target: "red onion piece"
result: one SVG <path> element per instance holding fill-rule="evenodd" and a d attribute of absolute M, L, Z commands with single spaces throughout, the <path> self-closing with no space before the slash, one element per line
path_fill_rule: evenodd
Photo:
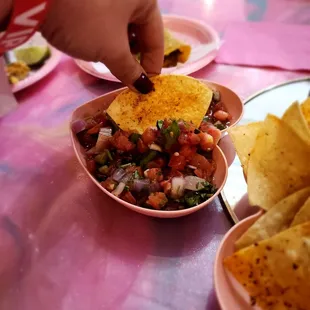
<path fill-rule="evenodd" d="M 76 120 L 71 123 L 71 127 L 72 131 L 76 134 L 86 129 L 87 123 L 83 120 Z"/>
<path fill-rule="evenodd" d="M 133 182 L 132 190 L 137 192 L 141 192 L 141 191 L 149 188 L 150 184 L 150 180 L 146 179 L 135 179 Z"/>
<path fill-rule="evenodd" d="M 182 197 L 184 194 L 185 184 L 185 182 L 184 178 L 180 177 L 175 177 L 173 178 L 172 179 L 172 183 L 171 194 L 172 198 L 176 198 L 175 199 Z"/>
<path fill-rule="evenodd" d="M 124 176 L 126 172 L 125 171 L 124 169 L 120 168 L 118 169 L 116 169 L 112 176 L 112 179 L 118 182 L 120 182 Z"/>
<path fill-rule="evenodd" d="M 204 183 L 207 181 L 203 179 L 195 176 L 186 176 L 185 179 L 185 189 L 191 190 L 192 191 L 196 191 L 201 189 L 204 188 Z"/>
<path fill-rule="evenodd" d="M 129 173 L 125 174 L 121 180 L 121 182 L 125 183 L 125 184 L 129 182 L 132 178 L 133 177 L 133 173 Z"/>
<path fill-rule="evenodd" d="M 159 192 L 161 191 L 161 187 L 159 183 L 157 182 L 152 182 L 151 184 L 150 182 L 149 191 L 152 192 Z"/>
<path fill-rule="evenodd" d="M 121 182 L 122 183 L 119 183 L 115 190 L 112 192 L 112 194 L 118 197 L 123 191 L 126 185 L 125 184 Z"/>

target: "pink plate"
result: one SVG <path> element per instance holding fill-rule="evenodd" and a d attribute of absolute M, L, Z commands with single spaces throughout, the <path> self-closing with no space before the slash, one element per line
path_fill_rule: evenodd
<path fill-rule="evenodd" d="M 243 220 L 237 224 L 226 234 L 219 247 L 217 253 L 215 261 L 214 272 L 215 289 L 218 299 L 220 305 L 222 310 L 242 309 L 243 310 L 256 310 L 261 309 L 257 306 L 254 307 L 250 305 L 250 299 L 249 295 L 241 285 L 230 275 L 228 271 L 224 268 L 223 263 L 224 258 L 229 256 L 234 253 L 234 242 L 264 213 L 260 210 L 259 212 Z"/>
<path fill-rule="evenodd" d="M 178 66 L 170 68 L 164 68 L 162 71 L 163 74 L 179 74 L 188 75 L 204 67 L 214 60 L 220 46 L 220 38 L 215 30 L 201 21 L 179 16 L 165 15 L 164 14 L 163 19 L 165 27 L 169 29 L 178 38 L 191 45 L 192 47 L 192 51 L 189 60 L 183 64 L 178 64 Z M 119 80 L 111 74 L 108 68 L 103 63 L 98 63 L 88 62 L 76 59 L 75 61 L 82 70 L 96 77 L 112 81 L 119 82 Z"/>
<path fill-rule="evenodd" d="M 218 189 L 216 193 L 209 199 L 203 203 L 195 207 L 176 211 L 164 211 L 147 209 L 126 202 L 113 195 L 101 186 L 99 182 L 89 173 L 86 167 L 86 163 L 84 157 L 84 152 L 77 139 L 75 134 L 71 130 L 71 138 L 74 150 L 79 162 L 82 166 L 87 174 L 94 183 L 106 194 L 124 206 L 132 210 L 145 215 L 150 216 L 164 218 L 174 218 L 184 216 L 190 214 L 199 210 L 211 203 L 218 195 L 222 189 L 227 179 L 227 170 L 228 170 L 226 158 L 218 145 L 213 152 L 213 159 L 216 161 L 217 167 L 214 177 L 215 181 L 214 180 L 215 185 Z M 96 114 L 100 110 L 106 110 L 110 104 L 117 95 L 125 89 L 124 88 L 109 93 L 86 103 L 75 110 L 72 116 L 71 122 Z M 105 198 L 103 196 L 103 204 Z"/>
<path fill-rule="evenodd" d="M 12 89 L 13 93 L 15 93 L 37 82 L 53 71 L 60 61 L 62 56 L 62 53 L 50 45 L 49 47 L 51 51 L 51 55 L 50 58 L 46 60 L 45 64 L 40 68 L 37 70 L 30 72 L 29 76 L 23 80 L 14 85 L 12 85 Z"/>

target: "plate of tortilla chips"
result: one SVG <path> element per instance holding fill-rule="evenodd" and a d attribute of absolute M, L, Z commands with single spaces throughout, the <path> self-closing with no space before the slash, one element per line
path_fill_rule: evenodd
<path fill-rule="evenodd" d="M 200 21 L 179 16 L 165 15 L 163 16 L 164 28 L 165 26 L 164 33 L 165 47 L 162 74 L 181 74 L 186 75 L 195 72 L 212 62 L 215 57 L 220 46 L 220 39 L 216 31 L 211 27 Z M 75 60 L 76 64 L 84 71 L 96 77 L 111 81 L 120 82 L 116 77 L 112 75 L 108 68 L 103 63 L 97 62 L 88 62 L 76 59 Z M 138 62 L 139 60 L 139 54 L 136 55 Z"/>
<path fill-rule="evenodd" d="M 229 130 L 231 136 L 241 163 L 247 184 L 249 206 L 260 207 L 259 213 L 245 219 L 239 223 L 229 231 L 222 242 L 218 251 L 215 266 L 215 285 L 220 304 L 223 310 L 234 309 L 256 309 L 267 310 L 290 309 L 310 309 L 310 284 L 309 280 L 310 272 L 310 167 L 309 163 L 310 149 L 310 128 L 309 124 L 310 98 L 302 102 L 293 102 L 281 117 L 270 114 L 266 116 L 265 120 L 238 126 Z"/>
<path fill-rule="evenodd" d="M 73 114 L 71 124 L 71 134 L 72 142 L 77 158 L 91 180 L 106 194 L 124 206 L 134 211 L 150 216 L 168 218 L 184 216 L 197 211 L 206 206 L 218 195 L 225 183 L 227 176 L 227 162 L 224 154 L 218 144 L 222 135 L 221 130 L 204 119 L 215 97 L 219 99 L 219 93 L 224 103 L 235 108 L 240 104 L 241 114 L 234 121 L 238 121 L 242 113 L 242 103 L 236 94 L 224 86 L 182 75 L 162 75 L 151 78 L 154 85 L 154 91 L 145 95 L 137 93 L 127 88 L 120 89 L 93 100 L 76 109 Z"/>
<path fill-rule="evenodd" d="M 310 88 L 310 78 L 303 78 L 301 79 L 288 81 L 284 83 L 271 86 L 253 95 L 244 101 L 244 113 L 242 118 L 239 123 L 241 125 L 251 124 L 249 128 L 243 133 L 243 127 L 238 127 L 231 137 L 235 136 L 235 147 L 240 149 L 241 145 L 254 140 L 250 140 L 247 136 L 255 136 L 260 124 L 264 120 L 268 113 L 281 118 L 294 101 L 304 102 L 308 96 Z M 244 208 L 245 205 L 239 203 L 241 199 L 246 199 L 245 195 L 247 192 L 247 184 L 244 177 L 244 172 L 247 168 L 242 169 L 242 164 L 246 166 L 242 157 L 236 156 L 232 164 L 229 168 L 229 172 L 227 182 L 221 194 L 228 210 L 235 223 L 244 218 L 252 213 L 253 208 Z M 302 111 L 306 116 L 307 111 Z M 252 148 L 249 144 L 247 148 Z M 239 156 L 241 155 L 239 150 Z"/>

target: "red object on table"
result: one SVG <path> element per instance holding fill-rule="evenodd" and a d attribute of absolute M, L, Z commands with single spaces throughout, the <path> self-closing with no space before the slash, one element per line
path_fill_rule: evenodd
<path fill-rule="evenodd" d="M 28 40 L 35 32 L 38 29 L 46 14 L 49 1 L 35 0 L 15 0 L 12 14 L 9 25 L 6 31 L 0 34 L 0 55 L 6 51 L 14 48 L 20 45 Z"/>

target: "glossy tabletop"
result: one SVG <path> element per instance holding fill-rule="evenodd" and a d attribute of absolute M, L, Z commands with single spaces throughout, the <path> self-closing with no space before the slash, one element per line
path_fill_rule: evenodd
<path fill-rule="evenodd" d="M 220 241 L 231 226 L 218 200 L 207 208 L 190 216 L 173 220 L 148 218 L 130 211 L 108 198 L 88 179 L 76 160 L 70 143 L 68 121 L 73 110 L 86 101 L 120 87 L 122 85 L 93 78 L 80 70 L 69 57 L 63 56 L 61 63 L 49 76 L 36 84 L 16 94 L 19 107 L 0 121 L 0 310 L 64 310 L 139 309 L 218 310 L 213 284 L 213 264 L 216 250 Z M 254 20 L 276 21 L 286 23 L 310 23 L 310 1 L 263 0 L 160 0 L 162 12 L 182 15 L 203 20 L 222 34 L 230 21 Z M 231 88 L 244 98 L 269 85 L 307 75 L 305 73 L 212 64 L 192 75 L 196 77 L 208 79 Z M 2 95 L 1 100 L 10 100 Z"/>

